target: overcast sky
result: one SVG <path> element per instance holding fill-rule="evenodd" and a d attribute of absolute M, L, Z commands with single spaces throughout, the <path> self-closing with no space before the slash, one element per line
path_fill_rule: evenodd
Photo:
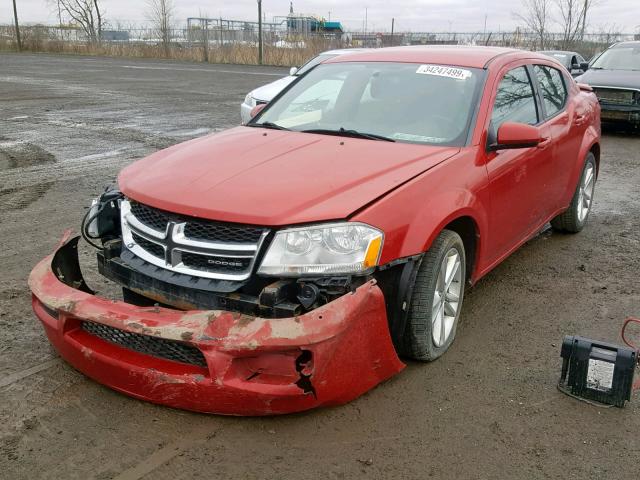
<path fill-rule="evenodd" d="M 520 0 L 342 0 L 301 0 L 293 2 L 295 12 L 314 14 L 328 18 L 341 21 L 347 30 L 362 30 L 367 6 L 368 31 L 389 30 L 392 16 L 396 21 L 396 31 L 460 31 L 483 31 L 486 14 L 488 30 L 512 30 L 518 23 L 513 12 L 521 9 Z M 174 0 L 177 24 L 185 24 L 187 17 L 201 15 L 253 21 L 257 15 L 257 0 Z M 594 31 L 615 29 L 628 33 L 638 32 L 640 25 L 640 0 L 599 0 L 590 17 L 590 30 Z M 107 19 L 114 25 L 117 21 L 140 24 L 145 22 L 146 0 L 102 0 Z M 46 22 L 51 23 L 57 22 L 56 0 L 17 0 L 20 21 L 26 23 Z M 263 0 L 263 9 L 269 22 L 275 16 L 287 15 L 289 8 L 289 0 Z M 11 0 L 0 0 L 0 23 L 12 22 Z"/>

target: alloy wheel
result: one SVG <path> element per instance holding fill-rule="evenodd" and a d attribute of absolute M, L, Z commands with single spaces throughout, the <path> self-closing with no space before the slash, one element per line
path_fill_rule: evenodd
<path fill-rule="evenodd" d="M 587 216 L 590 210 L 595 186 L 595 169 L 592 163 L 589 163 L 583 175 L 578 195 L 577 209 L 578 221 L 583 222 Z"/>
<path fill-rule="evenodd" d="M 457 248 L 451 248 L 444 257 L 441 263 L 438 275 L 433 299 L 432 312 L 432 336 L 433 342 L 436 347 L 441 347 L 445 345 L 451 334 L 455 323 L 460 305 L 460 298 L 462 286 L 462 279 L 461 258 Z"/>

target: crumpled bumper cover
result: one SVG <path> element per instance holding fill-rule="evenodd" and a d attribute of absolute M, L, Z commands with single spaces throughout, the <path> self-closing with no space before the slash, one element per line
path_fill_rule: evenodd
<path fill-rule="evenodd" d="M 66 234 L 56 252 L 42 260 L 31 272 L 29 283 L 33 296 L 33 309 L 43 325 L 50 341 L 64 359 L 84 374 L 113 389 L 144 400 L 173 407 L 203 412 L 234 415 L 265 415 L 289 413 L 326 405 L 339 405 L 354 399 L 404 368 L 393 347 L 389 332 L 383 295 L 375 281 L 368 282 L 355 291 L 306 314 L 294 318 L 274 319 L 254 317 L 226 311 L 182 311 L 157 307 L 140 307 L 99 297 L 91 292 L 82 279 L 78 264 L 77 239 Z M 198 348 L 205 360 L 200 364 L 184 363 L 137 351 L 93 334 L 91 329 L 83 328 L 83 322 L 91 322 L 107 329 L 150 342 L 173 343 Z"/>

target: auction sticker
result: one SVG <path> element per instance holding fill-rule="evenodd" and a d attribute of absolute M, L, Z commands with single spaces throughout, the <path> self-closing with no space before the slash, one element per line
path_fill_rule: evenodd
<path fill-rule="evenodd" d="M 614 363 L 595 359 L 589 359 L 587 375 L 587 387 L 593 389 L 601 391 L 610 391 L 612 387 L 615 365 Z"/>
<path fill-rule="evenodd" d="M 455 67 L 436 65 L 427 64 L 419 66 L 416 72 L 419 74 L 432 75 L 450 78 L 461 80 L 466 80 L 472 76 L 472 72 L 468 70 Z"/>

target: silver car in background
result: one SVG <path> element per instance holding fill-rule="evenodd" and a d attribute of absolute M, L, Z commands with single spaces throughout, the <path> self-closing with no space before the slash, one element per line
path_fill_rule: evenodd
<path fill-rule="evenodd" d="M 357 48 L 353 49 L 342 49 L 325 51 L 316 56 L 300 67 L 291 67 L 289 75 L 261 87 L 255 89 L 247 94 L 241 106 L 241 116 L 242 124 L 246 124 L 251 118 L 251 112 L 256 105 L 269 103 L 272 99 L 299 76 L 302 75 L 317 65 L 337 56 L 367 50 L 362 48 Z"/>
<path fill-rule="evenodd" d="M 546 51 L 539 51 L 539 53 L 544 54 L 555 59 L 564 65 L 574 78 L 586 72 L 588 68 L 588 63 L 579 53 L 571 51 L 550 50 Z"/>

